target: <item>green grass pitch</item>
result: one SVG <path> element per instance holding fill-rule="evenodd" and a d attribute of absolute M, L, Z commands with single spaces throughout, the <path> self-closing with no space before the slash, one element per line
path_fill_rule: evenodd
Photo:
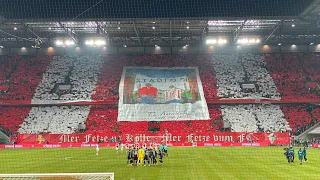
<path fill-rule="evenodd" d="M 49 149 L 2 149 L 0 152 L 0 173 L 83 173 L 106 172 L 115 172 L 115 179 L 126 180 L 167 180 L 194 179 L 198 180 L 225 179 L 231 180 L 236 179 L 252 179 L 256 180 L 273 179 L 320 179 L 320 150 L 309 148 L 307 152 L 308 162 L 304 162 L 303 165 L 299 165 L 297 155 L 294 163 L 288 164 L 283 154 L 283 147 L 169 147 L 169 157 L 164 157 L 164 164 L 156 166 L 147 167 L 126 166 L 126 153 L 116 153 L 114 148 L 100 148 L 100 152 L 97 157 L 95 153 L 95 148 L 71 148 Z M 296 154 L 299 148 L 295 148 Z"/>

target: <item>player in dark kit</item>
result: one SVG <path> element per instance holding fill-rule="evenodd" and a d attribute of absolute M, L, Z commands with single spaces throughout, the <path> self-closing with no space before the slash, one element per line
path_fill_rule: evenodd
<path fill-rule="evenodd" d="M 150 157 L 149 159 L 150 155 L 150 150 L 148 149 L 145 150 L 144 161 L 144 166 L 146 166 L 146 160 L 148 162 L 148 166 L 150 166 Z"/>
<path fill-rule="evenodd" d="M 159 161 L 162 165 L 163 163 L 163 157 L 164 153 L 165 152 L 159 151 Z"/>
<path fill-rule="evenodd" d="M 293 164 L 294 162 L 294 150 L 292 146 L 288 149 L 288 154 L 289 158 L 288 159 L 288 163 L 290 163 L 290 159 Z"/>
<path fill-rule="evenodd" d="M 304 154 L 301 148 L 300 148 L 298 152 L 298 156 L 300 164 L 301 166 L 302 164 L 303 156 Z"/>
<path fill-rule="evenodd" d="M 133 154 L 134 158 L 133 159 L 135 164 L 137 164 L 138 158 L 138 149 L 139 148 L 135 147 L 133 149 Z"/>
<path fill-rule="evenodd" d="M 287 148 L 282 149 L 285 151 L 284 154 L 284 155 L 289 163 L 289 149 Z"/>
<path fill-rule="evenodd" d="M 157 156 L 157 151 L 154 149 L 156 148 L 152 149 L 151 154 L 152 152 L 152 163 L 153 165 L 157 165 L 157 158 L 156 160 Z"/>
<path fill-rule="evenodd" d="M 133 156 L 133 151 L 131 147 L 130 146 L 127 152 L 127 157 L 128 161 L 127 159 L 127 164 L 132 166 L 133 162 L 134 154 Z"/>
<path fill-rule="evenodd" d="M 306 155 L 308 154 L 306 154 L 307 146 L 306 144 L 303 149 L 304 157 L 304 161 L 307 161 Z"/>
<path fill-rule="evenodd" d="M 149 148 L 148 150 L 148 154 L 149 158 L 148 156 L 150 163 L 151 164 L 153 164 L 153 152 L 152 148 Z"/>

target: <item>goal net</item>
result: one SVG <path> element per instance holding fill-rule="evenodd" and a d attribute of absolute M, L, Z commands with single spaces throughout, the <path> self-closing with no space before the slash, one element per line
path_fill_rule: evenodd
<path fill-rule="evenodd" d="M 48 174 L 0 174 L 0 179 L 3 180 L 50 180 L 114 180 L 114 173 L 50 173 Z"/>

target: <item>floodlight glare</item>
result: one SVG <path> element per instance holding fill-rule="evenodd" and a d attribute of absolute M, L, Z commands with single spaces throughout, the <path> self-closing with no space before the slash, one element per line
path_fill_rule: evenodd
<path fill-rule="evenodd" d="M 73 45 L 75 44 L 74 41 L 68 40 L 64 43 L 68 46 Z"/>
<path fill-rule="evenodd" d="M 90 46 L 94 45 L 94 41 L 93 40 L 89 40 L 85 42 L 86 45 L 90 45 Z"/>
<path fill-rule="evenodd" d="M 58 40 L 54 43 L 59 46 L 63 44 L 64 43 L 60 40 Z"/>
<path fill-rule="evenodd" d="M 226 42 L 226 40 L 224 39 L 219 39 L 218 42 L 218 44 L 225 44 Z"/>
<path fill-rule="evenodd" d="M 251 39 L 250 38 L 249 43 L 255 43 L 256 42 L 255 39 Z"/>
<path fill-rule="evenodd" d="M 98 46 L 105 45 L 107 43 L 105 41 L 101 40 L 97 40 L 93 43 Z"/>
<path fill-rule="evenodd" d="M 208 39 L 207 41 L 206 39 L 206 44 L 216 44 L 217 42 L 217 40 L 213 39 Z"/>

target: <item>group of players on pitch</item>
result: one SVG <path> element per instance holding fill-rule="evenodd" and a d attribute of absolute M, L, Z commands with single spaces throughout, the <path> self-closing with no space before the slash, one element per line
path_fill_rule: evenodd
<path fill-rule="evenodd" d="M 127 153 L 127 163 L 130 167 L 131 166 L 135 165 L 140 166 L 144 165 L 145 167 L 148 163 L 148 166 L 153 165 L 158 165 L 157 157 L 159 160 L 160 164 L 163 164 L 163 157 L 168 155 L 167 145 L 161 143 L 158 147 L 154 144 L 150 144 L 150 145 L 149 149 L 144 143 L 141 147 L 139 144 L 135 144 L 131 146 L 126 145 Z"/>
<path fill-rule="evenodd" d="M 284 155 L 286 156 L 288 163 L 294 163 L 294 158 L 295 156 L 294 149 L 291 145 L 289 148 L 284 148 L 285 152 Z M 305 162 L 306 160 L 307 162 L 307 156 L 306 158 L 307 152 L 307 145 L 303 146 L 305 147 L 299 149 L 298 153 L 297 153 L 300 164 L 301 166 L 302 164 L 303 158 Z"/>

